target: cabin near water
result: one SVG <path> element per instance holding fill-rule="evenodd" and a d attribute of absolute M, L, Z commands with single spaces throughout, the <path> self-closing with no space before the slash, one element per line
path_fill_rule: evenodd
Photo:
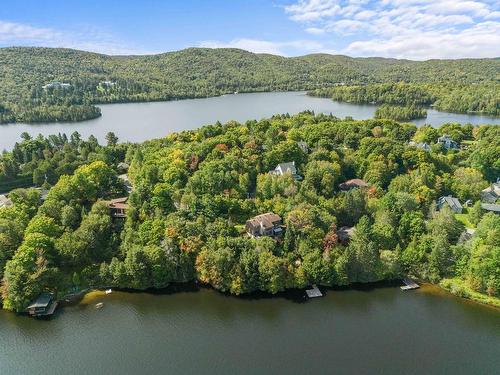
<path fill-rule="evenodd" d="M 53 295 L 49 293 L 41 293 L 27 308 L 26 310 L 30 316 L 37 317 L 44 317 L 52 315 L 54 313 L 57 306 L 58 302 L 53 299 Z"/>

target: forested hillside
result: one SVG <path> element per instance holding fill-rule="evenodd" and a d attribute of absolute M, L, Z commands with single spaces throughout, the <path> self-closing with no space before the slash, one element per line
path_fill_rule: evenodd
<path fill-rule="evenodd" d="M 411 83 L 403 83 L 405 82 L 345 86 L 343 85 L 312 90 L 309 94 L 315 96 L 332 98 L 332 100 L 359 103 L 368 103 L 385 104 L 393 106 L 417 107 L 430 106 L 442 111 L 464 113 L 480 113 L 495 116 L 500 116 L 500 82 L 489 82 L 467 84 L 456 82 Z M 389 117 L 398 120 L 405 120 L 419 116 L 408 117 L 410 118 L 394 116 Z"/>
<path fill-rule="evenodd" d="M 497 304 L 500 291 L 500 216 L 480 209 L 480 192 L 500 175 L 500 127 L 449 124 L 437 129 L 426 125 L 421 128 L 388 120 L 348 121 L 331 116 L 302 113 L 295 116 L 282 115 L 259 121 L 219 123 L 140 144 L 118 145 L 115 137 L 109 134 L 107 147 L 98 145 L 95 139 L 83 140 L 77 135 L 32 139 L 26 135 L 13 152 L 2 154 L 0 168 L 35 174 L 46 173 L 51 177 L 44 185 L 54 184 L 43 204 L 37 191 L 19 189 L 9 195 L 15 205 L 0 209 L 0 258 L 3 276 L 1 291 L 5 308 L 21 311 L 40 291 L 52 291 L 59 295 L 89 287 L 162 288 L 173 282 L 200 281 L 236 295 L 259 290 L 274 293 L 290 288 L 302 288 L 314 283 L 331 286 L 397 279 L 407 274 L 436 283 L 441 282 L 458 294 L 469 297 L 474 293 Z M 123 196 L 126 192 L 117 177 L 118 163 L 124 160 L 130 165 L 128 175 L 133 184 L 126 219 L 113 218 L 103 200 Z M 245 222 L 256 215 L 272 211 L 284 219 L 280 235 L 253 238 L 245 232 Z M 435 203 L 438 198 L 451 194 L 463 202 L 469 200 L 473 203 L 466 214 L 458 215 L 445 206 L 438 211 Z M 281 176 L 269 173 L 279 163 L 294 161 L 301 179 L 288 172 Z M 465 147 L 447 150 L 436 141 L 444 133 Z M 368 186 L 341 191 L 341 183 L 351 178 L 362 178 Z M 354 227 L 349 238 L 342 238 L 339 230 L 344 227 Z M 477 230 L 472 236 L 464 236 L 464 224 Z M 418 148 L 409 141 L 429 143 L 429 150 Z"/>
<path fill-rule="evenodd" d="M 356 58 L 319 54 L 291 58 L 262 54 L 257 54 L 235 49 L 210 49 L 192 48 L 180 51 L 148 56 L 111 56 L 66 49 L 36 48 L 1 48 L 0 53 L 0 122 L 74 121 L 96 117 L 101 114 L 92 104 L 115 102 L 152 101 L 213 96 L 225 93 L 282 90 L 310 90 L 320 87 L 328 87 L 339 83 L 356 84 L 398 82 L 451 82 L 466 85 L 485 82 L 498 82 L 500 75 L 500 59 L 431 60 L 422 62 L 377 58 Z"/>

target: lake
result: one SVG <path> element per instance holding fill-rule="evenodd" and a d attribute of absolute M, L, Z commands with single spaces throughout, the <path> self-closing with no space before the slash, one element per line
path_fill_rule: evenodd
<path fill-rule="evenodd" d="M 206 288 L 161 295 L 115 292 L 109 295 L 102 293 L 87 297 L 79 305 L 65 308 L 49 321 L 39 321 L 4 311 L 0 311 L 0 374 L 263 374 L 468 374 L 489 374 L 500 373 L 500 310 L 459 299 L 433 286 L 424 286 L 419 290 L 405 293 L 397 287 L 382 287 L 370 290 L 329 290 L 324 297 L 301 303 L 286 297 L 262 297 L 245 298 L 231 297 Z M 96 302 L 104 302 L 104 308 L 95 309 Z"/>
<path fill-rule="evenodd" d="M 112 130 L 122 141 L 140 142 L 149 139 L 163 137 L 172 132 L 193 129 L 218 121 L 225 122 L 231 120 L 242 121 L 265 118 L 276 114 L 287 113 L 294 114 L 304 110 L 312 110 L 318 113 L 330 113 L 341 118 L 348 116 L 358 119 L 373 118 L 376 106 L 335 102 L 327 98 L 317 98 L 308 96 L 303 92 L 275 92 L 273 93 L 255 93 L 232 95 L 202 99 L 194 99 L 165 102 L 135 103 L 100 105 L 102 116 L 96 119 L 77 123 L 23 124 L 12 124 L 0 125 L 0 150 L 12 148 L 15 142 L 20 141 L 20 134 L 26 131 L 32 135 L 41 134 L 45 135 L 61 133 L 71 134 L 74 130 L 86 137 L 93 134 L 102 142 L 106 134 Z M 418 125 L 428 123 L 436 126 L 449 122 L 480 124 L 486 123 L 500 124 L 500 118 L 476 115 L 453 114 L 429 109 L 427 118 L 411 121 Z"/>

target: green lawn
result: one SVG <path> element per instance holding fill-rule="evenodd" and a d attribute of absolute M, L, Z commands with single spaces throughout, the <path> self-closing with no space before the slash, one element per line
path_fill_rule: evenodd
<path fill-rule="evenodd" d="M 467 213 L 464 213 L 460 214 L 455 214 L 455 217 L 456 219 L 464 224 L 466 228 L 474 229 L 476 227 L 469 221 L 468 216 L 468 214 Z"/>
<path fill-rule="evenodd" d="M 491 305 L 500 308 L 500 298 L 480 293 L 468 287 L 464 281 L 458 278 L 442 279 L 439 285 L 453 294 L 463 298 L 466 298 L 478 302 L 485 304 Z"/>

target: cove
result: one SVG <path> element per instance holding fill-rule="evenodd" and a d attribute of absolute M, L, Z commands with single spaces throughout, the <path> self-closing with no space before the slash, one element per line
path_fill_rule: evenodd
<path fill-rule="evenodd" d="M 77 130 L 84 138 L 94 134 L 100 142 L 104 142 L 105 134 L 111 131 L 115 133 L 121 141 L 140 142 L 150 139 L 163 137 L 173 132 L 198 128 L 204 125 L 233 120 L 243 122 L 248 120 L 266 118 L 276 114 L 288 113 L 293 114 L 309 109 L 317 113 L 331 113 L 340 118 L 350 116 L 356 119 L 365 119 L 372 118 L 377 107 L 373 105 L 367 105 L 335 102 L 327 98 L 308 97 L 305 92 L 271 92 L 228 95 L 203 99 L 193 99 L 165 102 L 133 103 L 100 105 L 102 116 L 93 120 L 75 123 L 25 124 L 12 124 L 0 125 L 0 150 L 12 148 L 15 142 L 20 141 L 20 135 L 24 132 L 34 135 L 41 134 L 45 135 L 61 133 L 70 134 Z M 418 125 L 427 123 L 436 126 L 450 122 L 478 124 L 500 124 L 500 119 L 486 116 L 446 113 L 429 109 L 427 118 L 410 121 Z"/>

